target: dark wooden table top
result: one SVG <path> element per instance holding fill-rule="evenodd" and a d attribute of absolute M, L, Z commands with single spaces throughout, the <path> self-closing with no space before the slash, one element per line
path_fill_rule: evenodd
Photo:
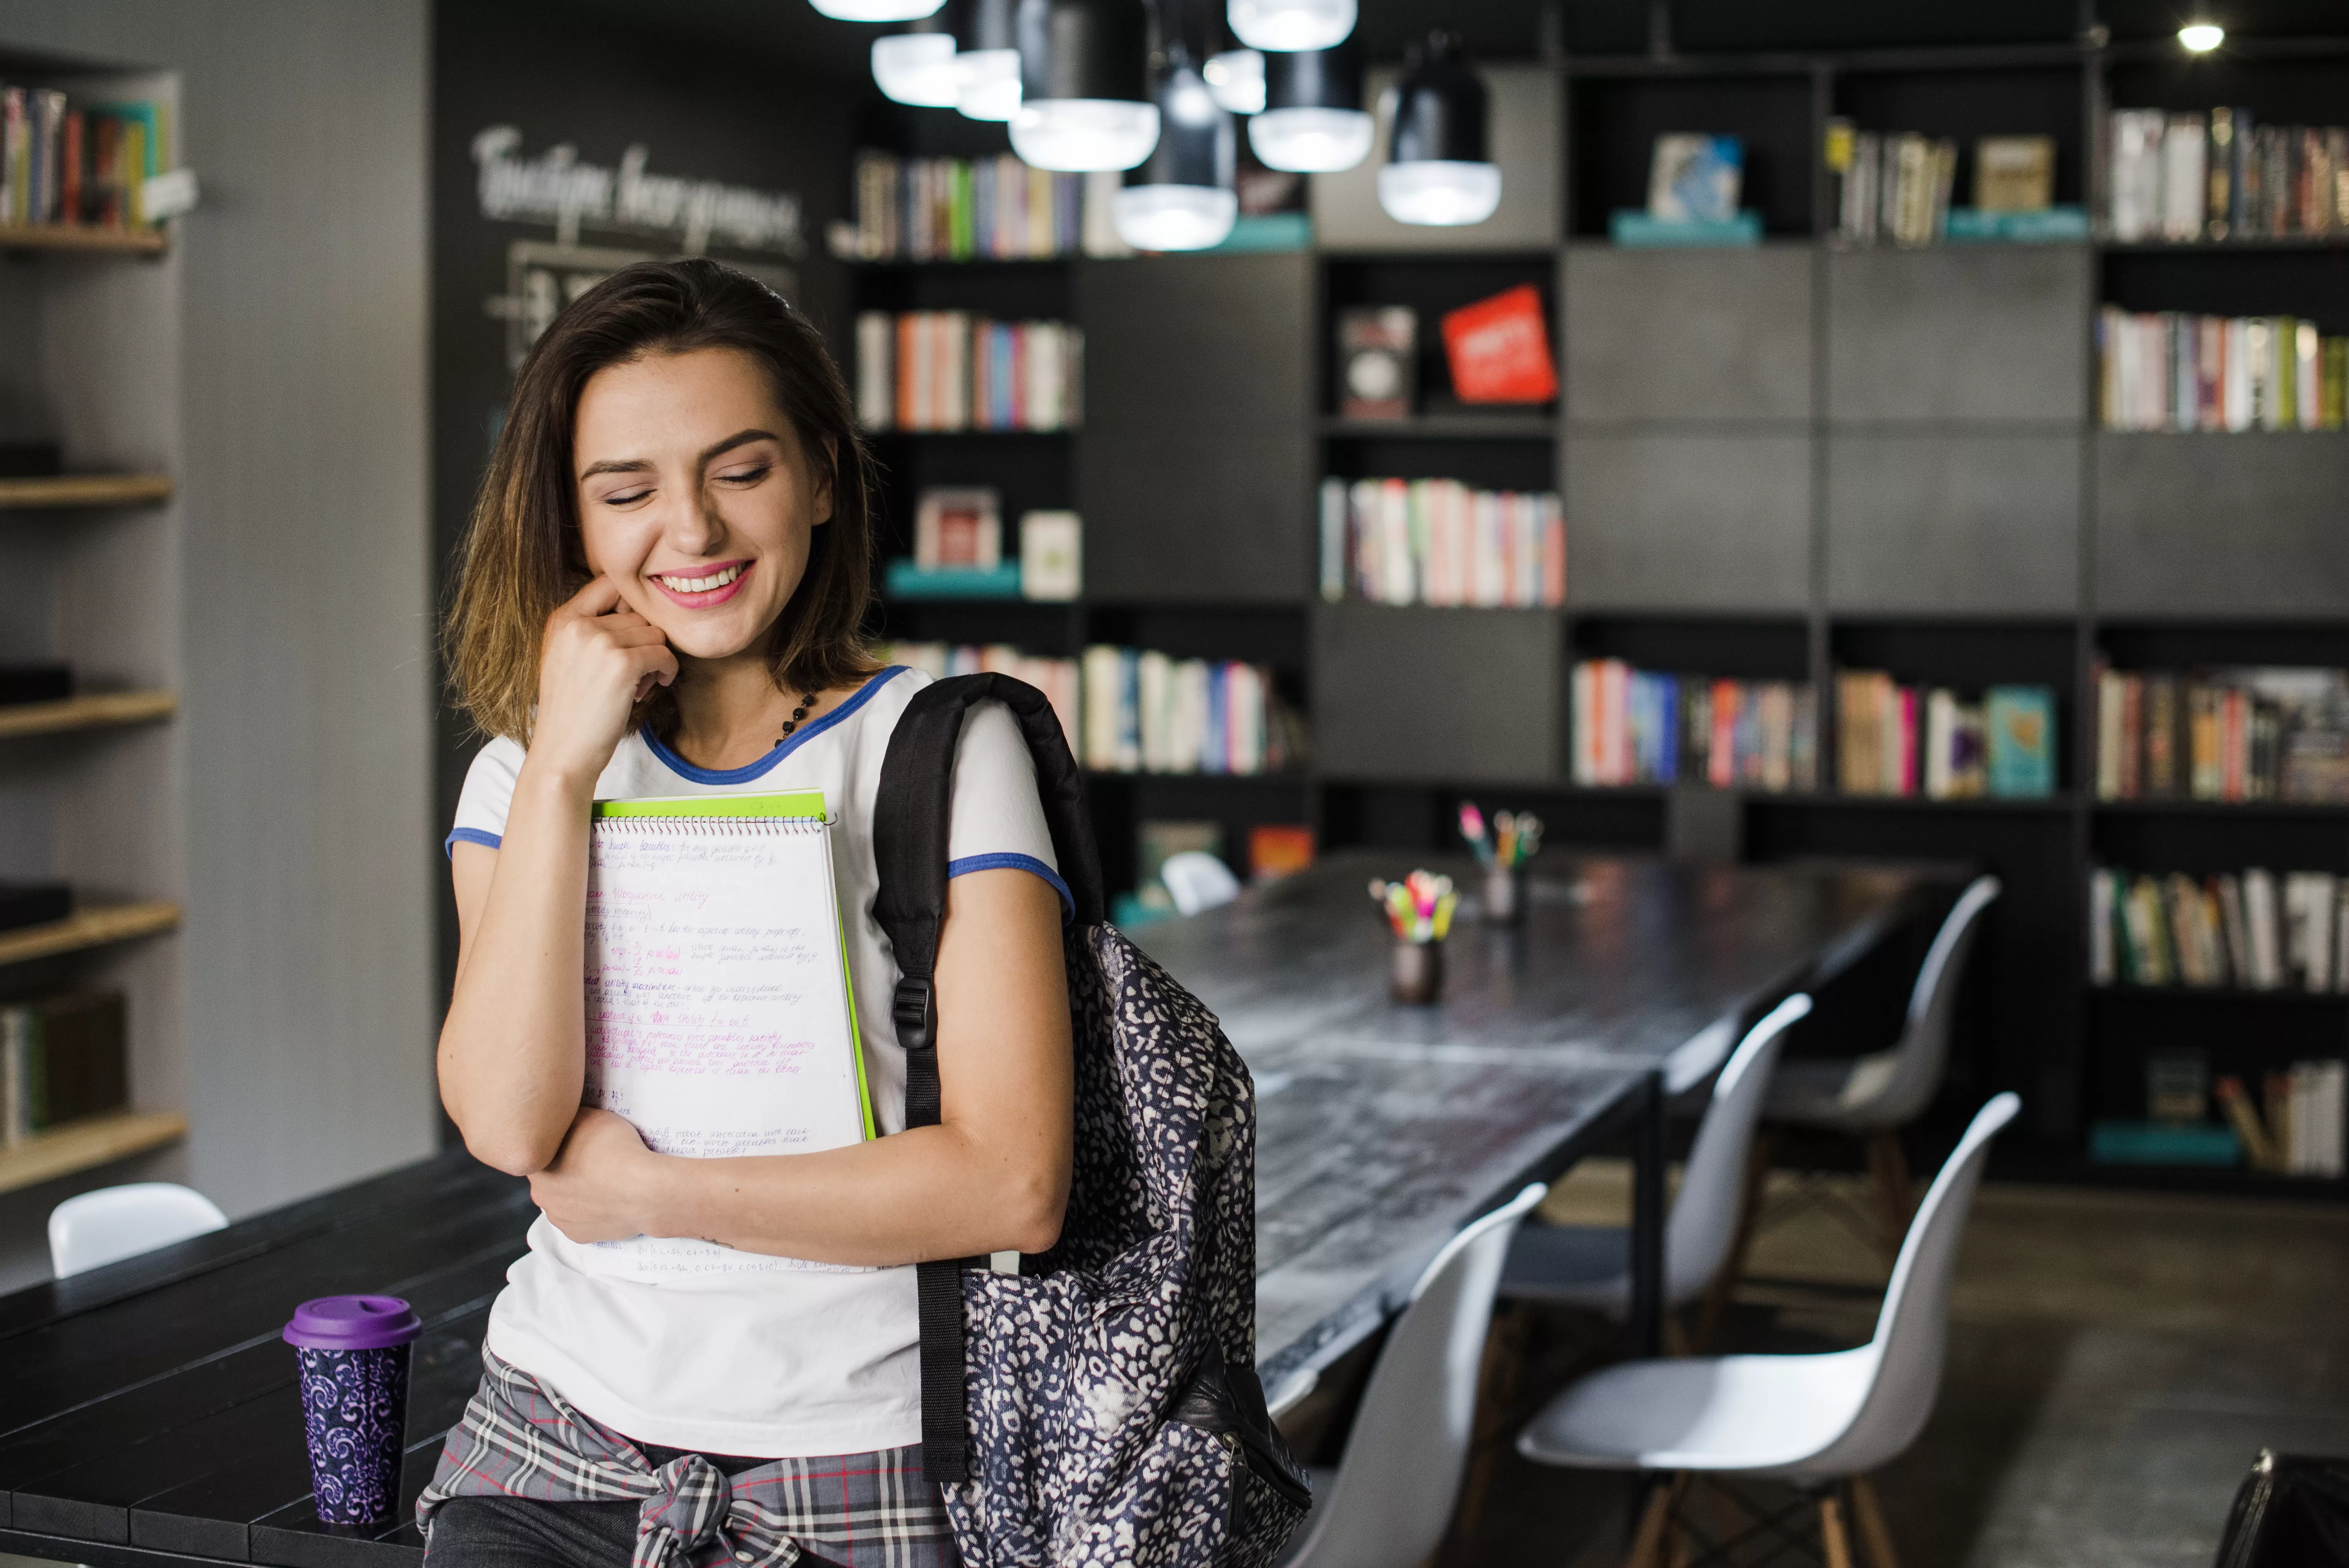
<path fill-rule="evenodd" d="M 1917 882 L 1897 872 L 1683 869 L 1645 861 L 1548 859 L 1523 933 L 1455 932 L 1443 1005 L 1397 1009 L 1383 1000 L 1383 929 L 1363 887 L 1371 873 L 1408 870 L 1410 858 L 1347 854 L 1218 913 L 1144 928 L 1142 944 L 1216 1008 L 1259 1077 L 1259 1343 L 1269 1386 L 1323 1364 L 1371 1330 L 1441 1241 L 1525 1177 L 1554 1169 L 1609 1117 L 1651 1066 L 1700 1078 L 1727 1047 L 1727 1023 L 1883 931 Z M 295 1302 L 362 1290 L 406 1296 L 427 1321 L 414 1367 L 404 1495 L 412 1501 L 475 1384 L 486 1315 L 533 1213 L 526 1186 L 452 1152 L 240 1223 L 222 1233 L 0 1299 L 0 1548 L 101 1566 L 222 1561 L 305 1568 L 416 1567 L 422 1544 L 409 1522 L 377 1538 L 321 1526 L 311 1508 L 293 1354 L 276 1336 Z"/>

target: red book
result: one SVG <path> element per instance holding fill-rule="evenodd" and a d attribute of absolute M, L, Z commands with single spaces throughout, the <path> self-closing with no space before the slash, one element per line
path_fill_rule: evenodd
<path fill-rule="evenodd" d="M 85 119 L 81 110 L 68 110 L 64 118 L 61 142 L 60 204 L 57 218 L 62 223 L 79 224 L 84 221 L 83 182 Z"/>
<path fill-rule="evenodd" d="M 1523 284 L 1444 315 L 1442 326 L 1454 392 L 1465 403 L 1546 404 L 1557 396 L 1557 381 L 1538 292 L 1532 284 Z"/>

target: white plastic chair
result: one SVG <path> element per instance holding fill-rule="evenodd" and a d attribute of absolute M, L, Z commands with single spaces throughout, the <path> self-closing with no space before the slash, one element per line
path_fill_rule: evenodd
<path fill-rule="evenodd" d="M 217 1205 L 192 1188 L 168 1182 L 140 1182 L 98 1189 L 67 1200 L 53 1208 L 47 1225 L 54 1273 L 60 1279 L 149 1251 L 227 1228 L 228 1218 Z"/>
<path fill-rule="evenodd" d="M 1241 884 L 1228 867 L 1216 856 L 1200 851 L 1186 851 L 1169 856 L 1161 867 L 1160 879 L 1179 913 L 1186 916 L 1230 903 L 1239 896 Z"/>
<path fill-rule="evenodd" d="M 1494 1291 L 1514 1232 L 1547 1190 L 1535 1183 L 1454 1237 L 1423 1273 L 1409 1306 L 1392 1327 L 1364 1391 L 1340 1467 L 1314 1474 L 1314 1508 L 1284 1557 L 1284 1568 L 1417 1568 L 1440 1544 L 1449 1525 L 1467 1454 Z"/>
<path fill-rule="evenodd" d="M 1541 1410 L 1518 1436 L 1517 1449 L 1526 1460 L 1553 1466 L 1663 1472 L 1673 1479 L 1652 1493 L 1630 1559 L 1641 1568 L 1669 1553 L 1672 1504 L 1692 1473 L 1779 1478 L 1817 1490 L 1830 1562 L 1851 1562 L 1843 1520 L 1847 1492 L 1878 1568 L 1892 1568 L 1889 1541 L 1865 1476 L 1908 1449 L 1924 1427 L 1935 1401 L 1945 1347 L 1949 1295 L 1959 1244 L 1992 1140 L 2019 1111 L 2019 1098 L 2004 1092 L 1984 1104 L 1932 1183 L 1902 1243 L 1871 1341 L 1855 1349 L 1823 1354 L 1730 1356 L 1632 1361 L 1609 1367 L 1571 1385 Z"/>
<path fill-rule="evenodd" d="M 1728 1261 L 1739 1225 L 1754 1132 L 1787 1028 L 1812 1011 L 1811 997 L 1800 994 L 1788 997 L 1752 1027 L 1721 1070 L 1685 1164 L 1682 1181 L 1664 1227 L 1663 1305 L 1673 1309 L 1707 1294 Z M 1582 1307 L 1621 1318 L 1629 1313 L 1631 1290 L 1629 1229 L 1619 1226 L 1535 1224 L 1523 1225 L 1512 1244 L 1498 1291 L 1500 1297 Z"/>
<path fill-rule="evenodd" d="M 1878 1241 L 1889 1257 L 1909 1223 L 1913 1187 L 1898 1131 L 1922 1113 L 1938 1093 L 1946 1069 L 1958 992 L 1982 917 L 2002 890 L 1999 878 L 1982 874 L 1967 886 L 1949 912 L 1929 949 L 1912 987 L 1902 1036 L 1890 1048 L 1855 1058 L 1795 1059 L 1781 1065 L 1764 1110 L 1765 1154 L 1770 1127 L 1788 1127 L 1846 1137 L 1860 1142 L 1875 1191 Z M 1758 1204 L 1764 1181 L 1758 1174 L 1747 1202 Z"/>

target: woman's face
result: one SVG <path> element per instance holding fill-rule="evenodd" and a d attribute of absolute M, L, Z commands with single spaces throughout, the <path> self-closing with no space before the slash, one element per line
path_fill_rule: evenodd
<path fill-rule="evenodd" d="M 829 521 L 833 502 L 827 464 L 812 460 L 758 360 L 738 349 L 708 348 L 651 356 L 600 369 L 586 381 L 575 410 L 574 455 L 578 512 L 589 569 L 613 578 L 626 604 L 657 627 L 681 655 L 719 660 L 766 645 L 767 635 L 802 580 L 809 560 L 813 528 Z"/>

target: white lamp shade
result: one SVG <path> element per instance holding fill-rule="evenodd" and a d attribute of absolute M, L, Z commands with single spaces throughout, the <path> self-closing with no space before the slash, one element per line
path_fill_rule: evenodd
<path fill-rule="evenodd" d="M 1010 120 L 1009 137 L 1016 154 L 1031 167 L 1055 171 L 1085 172 L 1127 170 L 1143 163 L 1156 147 L 1161 124 L 1156 104 L 1119 99 L 1068 98 L 1024 102 Z"/>
<path fill-rule="evenodd" d="M 895 102 L 918 107 L 953 107 L 957 101 L 956 43 L 951 33 L 931 32 L 885 36 L 874 41 L 871 53 L 873 76 L 882 93 Z"/>
<path fill-rule="evenodd" d="M 1021 102 L 1020 61 L 1017 49 L 965 50 L 954 57 L 957 84 L 952 103 L 965 117 L 978 120 L 1009 121 Z"/>
<path fill-rule="evenodd" d="M 1237 214 L 1237 198 L 1232 191 L 1203 186 L 1154 184 L 1123 187 L 1112 200 L 1112 217 L 1119 237 L 1133 249 L 1158 252 L 1192 251 L 1216 246 L 1230 235 Z"/>
<path fill-rule="evenodd" d="M 1399 222 L 1435 226 L 1456 226 L 1482 222 L 1490 217 L 1498 206 L 1502 187 L 1501 170 L 1493 163 L 1446 160 L 1427 160 L 1387 164 L 1377 171 L 1377 190 L 1381 207 Z"/>
<path fill-rule="evenodd" d="M 1289 51 L 1320 50 L 1335 46 L 1351 35 L 1357 20 L 1357 0 L 1229 0 L 1227 14 L 1232 34 L 1247 46 L 1259 50 Z"/>
<path fill-rule="evenodd" d="M 926 18 L 940 9 L 944 0 L 810 0 L 811 5 L 822 15 L 835 20 L 865 23 L 897 23 Z"/>
<path fill-rule="evenodd" d="M 1228 113 L 1249 117 L 1263 111 L 1266 102 L 1265 64 L 1261 52 L 1251 49 L 1234 49 L 1210 56 L 1202 69 L 1202 76 L 1217 106 Z"/>
<path fill-rule="evenodd" d="M 1369 154 L 1374 142 L 1376 123 L 1372 114 L 1359 110 L 1303 107 L 1268 110 L 1248 122 L 1249 142 L 1258 160 L 1272 170 L 1309 173 L 1337 172 L 1357 167 Z"/>

